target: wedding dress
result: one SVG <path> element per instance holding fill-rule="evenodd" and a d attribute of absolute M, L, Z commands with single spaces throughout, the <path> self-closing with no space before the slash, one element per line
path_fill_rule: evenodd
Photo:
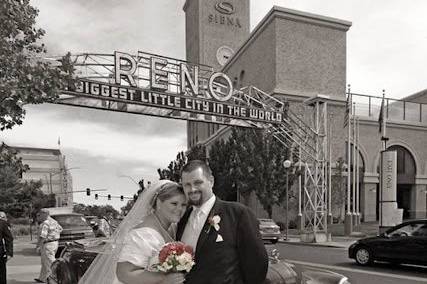
<path fill-rule="evenodd" d="M 153 264 L 157 263 L 159 250 L 165 243 L 165 241 L 159 232 L 151 228 L 145 227 L 137 227 L 144 219 L 147 216 L 153 212 L 153 207 L 158 193 L 164 185 L 172 182 L 168 180 L 160 180 L 159 182 L 144 190 L 130 211 L 123 220 L 110 239 L 106 241 L 103 251 L 97 256 L 79 282 L 79 284 L 117 284 L 121 283 L 116 276 L 116 270 L 117 262 L 127 261 L 141 267 L 148 268 Z"/>
<path fill-rule="evenodd" d="M 147 227 L 143 227 L 131 230 L 129 234 L 124 241 L 124 245 L 121 252 L 119 257 L 118 262 L 129 262 L 139 267 L 143 267 L 149 270 L 153 265 L 158 263 L 158 258 L 159 252 L 161 248 L 165 243 L 165 241 L 159 232 L 151 228 Z"/>

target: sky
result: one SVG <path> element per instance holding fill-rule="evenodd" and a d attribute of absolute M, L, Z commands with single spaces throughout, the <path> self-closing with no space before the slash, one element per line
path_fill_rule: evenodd
<path fill-rule="evenodd" d="M 81 190 L 87 187 L 94 189 L 106 189 L 113 195 L 133 196 L 137 189 L 135 182 L 142 177 L 146 180 L 154 181 L 158 179 L 157 168 L 165 168 L 178 152 L 186 149 L 186 122 L 182 121 L 48 104 L 27 106 L 27 114 L 23 125 L 0 133 L 0 140 L 14 146 L 50 148 L 59 148 L 64 155 L 73 178 L 73 190 Z M 427 1 L 423 0 L 326 0 L 252 0 L 250 6 L 251 30 L 255 27 L 274 5 L 350 21 L 352 25 L 347 34 L 347 83 L 351 84 L 353 92 L 379 96 L 384 88 L 387 97 L 401 98 L 427 88 L 425 67 L 427 60 L 427 20 L 425 16 Z M 111 53 L 118 51 L 134 54 L 139 50 L 179 59 L 185 59 L 185 16 L 182 8 L 186 0 L 31 0 L 32 5 L 40 10 L 36 24 L 47 32 L 43 39 L 50 55 L 63 55 L 67 52 L 76 53 Z M 73 201 L 89 204 L 110 204 L 118 209 L 126 204 L 117 199 L 111 201 L 101 198 L 97 201 L 83 194 L 76 193 Z M 59 136 L 61 144 L 57 144 Z"/>

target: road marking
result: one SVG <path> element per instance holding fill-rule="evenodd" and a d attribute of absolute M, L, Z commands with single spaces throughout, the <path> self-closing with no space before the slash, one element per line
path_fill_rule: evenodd
<path fill-rule="evenodd" d="M 387 277 L 394 278 L 409 280 L 416 281 L 421 281 L 425 282 L 426 278 L 421 277 L 409 276 L 379 272 L 372 271 L 360 269 L 349 268 L 338 266 L 328 265 L 316 263 L 286 259 L 284 260 L 295 264 L 296 264 L 327 269 L 332 270 L 339 270 L 353 272 L 359 272 L 361 273 Z"/>

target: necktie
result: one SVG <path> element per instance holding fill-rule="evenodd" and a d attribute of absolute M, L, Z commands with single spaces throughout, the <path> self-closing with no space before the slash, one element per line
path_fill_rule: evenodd
<path fill-rule="evenodd" d="M 200 222 L 201 216 L 201 214 L 202 212 L 200 208 L 195 208 L 193 214 L 192 226 L 193 230 L 197 230 L 195 229 L 198 228 Z"/>

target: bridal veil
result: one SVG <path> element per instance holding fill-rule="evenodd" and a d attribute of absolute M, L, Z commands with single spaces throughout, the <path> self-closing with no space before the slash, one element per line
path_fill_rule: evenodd
<path fill-rule="evenodd" d="M 132 208 L 120 224 L 110 239 L 105 241 L 106 243 L 101 253 L 99 253 L 79 282 L 79 284 L 105 284 L 120 283 L 116 277 L 116 265 L 126 236 L 130 230 L 143 221 L 144 218 L 151 213 L 158 193 L 162 186 L 172 181 L 167 180 L 160 180 L 160 181 L 144 190 L 137 200 Z"/>

